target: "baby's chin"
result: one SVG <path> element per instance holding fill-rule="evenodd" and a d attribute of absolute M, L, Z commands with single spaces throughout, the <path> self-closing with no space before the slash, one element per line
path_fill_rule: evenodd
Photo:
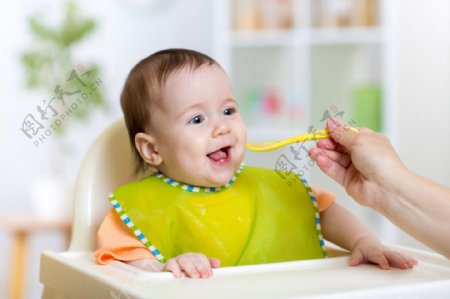
<path fill-rule="evenodd" d="M 203 185 L 205 187 L 212 187 L 216 188 L 225 186 L 227 184 L 232 180 L 236 173 L 237 169 L 234 172 L 229 174 L 229 175 L 218 177 L 217 176 L 215 177 L 213 176 L 206 179 Z"/>
<path fill-rule="evenodd" d="M 207 178 L 201 182 L 199 182 L 198 186 L 213 188 L 216 188 L 221 187 L 225 185 L 232 179 L 233 175 L 232 175 L 228 177 L 218 178 L 217 177 L 215 178 L 211 177 Z"/>
<path fill-rule="evenodd" d="M 212 188 L 217 188 L 222 187 L 228 183 L 231 179 L 230 177 L 230 179 L 225 181 L 211 182 L 206 183 L 203 187 Z"/>

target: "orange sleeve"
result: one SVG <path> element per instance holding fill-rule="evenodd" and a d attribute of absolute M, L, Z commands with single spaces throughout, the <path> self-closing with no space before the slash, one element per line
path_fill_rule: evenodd
<path fill-rule="evenodd" d="M 99 264 L 107 264 L 112 261 L 116 260 L 121 261 L 129 261 L 146 258 L 155 259 L 155 258 L 151 253 L 144 245 L 122 221 L 114 209 L 111 209 L 103 221 L 100 227 L 97 235 L 98 247 L 94 254 L 95 262 Z"/>
<path fill-rule="evenodd" d="M 335 202 L 336 198 L 335 194 L 329 192 L 324 190 L 317 187 L 311 186 L 313 192 L 316 197 L 318 205 L 318 208 L 319 212 L 323 212 Z"/>

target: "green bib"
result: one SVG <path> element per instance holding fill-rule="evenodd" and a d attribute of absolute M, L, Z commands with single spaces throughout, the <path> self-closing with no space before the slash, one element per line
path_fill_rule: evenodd
<path fill-rule="evenodd" d="M 187 252 L 203 253 L 208 257 L 218 258 L 223 266 L 258 264 L 306 259 L 313 259 L 325 257 L 316 200 L 310 188 L 299 179 L 290 185 L 277 171 L 262 168 L 244 167 L 242 173 L 238 173 L 226 186 L 219 188 L 200 188 L 181 184 L 167 178 L 160 174 L 154 175 L 118 188 L 109 197 L 114 208 L 124 222 L 161 262 Z"/>

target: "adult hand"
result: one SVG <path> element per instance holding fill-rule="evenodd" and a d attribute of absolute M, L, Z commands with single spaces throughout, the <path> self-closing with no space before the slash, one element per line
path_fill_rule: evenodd
<path fill-rule="evenodd" d="M 327 126 L 332 139 L 321 140 L 317 144 L 317 148 L 310 149 L 310 155 L 317 163 L 321 170 L 340 184 L 345 187 L 346 191 L 350 195 L 361 204 L 368 206 L 375 207 L 377 203 L 377 199 L 388 195 L 390 188 L 405 169 L 405 168 L 387 138 L 368 129 L 364 128 L 358 130 L 342 123 L 336 119 L 328 120 Z"/>
<path fill-rule="evenodd" d="M 322 171 L 345 187 L 348 194 L 361 204 L 371 207 L 384 215 L 392 222 L 415 238 L 450 259 L 450 243 L 447 236 L 450 236 L 450 188 L 438 184 L 409 171 L 400 160 L 387 138 L 368 129 L 355 130 L 333 119 L 327 123 L 332 139 L 319 141 L 316 148 L 310 149 L 310 156 L 315 160 Z"/>

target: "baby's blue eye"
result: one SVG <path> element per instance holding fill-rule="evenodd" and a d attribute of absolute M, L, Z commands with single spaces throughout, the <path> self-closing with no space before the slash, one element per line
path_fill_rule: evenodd
<path fill-rule="evenodd" d="M 232 115 L 236 113 L 237 111 L 237 109 L 235 108 L 228 108 L 224 110 L 223 114 L 226 115 Z"/>
<path fill-rule="evenodd" d="M 205 119 L 203 116 L 199 115 L 198 115 L 194 117 L 189 121 L 189 123 L 194 124 L 198 124 L 202 123 Z"/>

